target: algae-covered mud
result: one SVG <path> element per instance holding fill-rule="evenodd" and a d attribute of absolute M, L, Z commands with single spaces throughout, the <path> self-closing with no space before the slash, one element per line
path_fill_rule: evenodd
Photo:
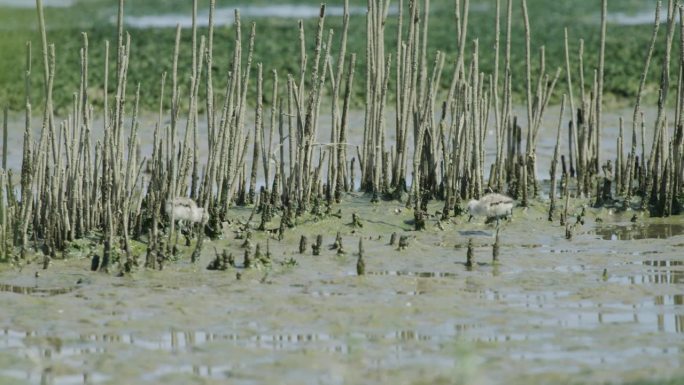
<path fill-rule="evenodd" d="M 330 384 L 341 383 L 430 384 L 439 383 L 482 384 L 639 383 L 646 380 L 684 380 L 682 338 L 684 331 L 684 229 L 680 218 L 650 219 L 638 213 L 615 213 L 607 209 L 587 209 L 571 240 L 566 239 L 564 226 L 546 221 L 545 206 L 535 202 L 529 209 L 515 208 L 512 220 L 501 222 L 499 262 L 492 261 L 495 227 L 462 215 L 443 222 L 431 217 L 424 232 L 413 231 L 413 213 L 394 201 L 368 205 L 368 196 L 348 195 L 340 206 L 342 216 L 302 216 L 281 241 L 267 233 L 237 234 L 252 210 L 233 209 L 234 222 L 224 225 L 224 239 L 207 242 L 199 262 L 189 263 L 192 248 L 181 247 L 178 261 L 165 266 L 163 271 L 144 270 L 122 277 L 90 272 L 89 251 L 70 248 L 71 259 L 56 261 L 45 271 L 38 262 L 12 268 L 3 264 L 0 279 L 0 384 L 237 383 Z M 254 254 L 257 244 L 264 255 L 269 248 L 270 262 L 243 269 L 245 249 Z M 205 269 L 225 249 L 234 256 L 235 266 L 219 272 Z M 300 255 L 299 245 L 302 234 L 313 244 L 318 234 L 324 235 L 320 255 L 314 257 L 310 246 Z M 365 275 L 358 277 L 356 266 L 359 240 L 363 240 Z M 466 266 L 467 243 L 473 239 L 474 264 Z M 343 253 L 331 248 L 339 231 Z M 399 251 L 398 238 L 408 236 L 408 247 Z M 356 213 L 362 227 L 353 226 L 352 213 Z M 580 215 L 580 201 L 571 210 Z M 397 242 L 389 245 L 394 232 Z"/>

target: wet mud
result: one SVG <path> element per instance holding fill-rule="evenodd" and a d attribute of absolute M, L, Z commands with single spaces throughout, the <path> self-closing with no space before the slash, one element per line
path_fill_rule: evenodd
<path fill-rule="evenodd" d="M 354 383 L 420 384 L 559 384 L 627 383 L 644 380 L 684 378 L 682 343 L 684 333 L 684 240 L 681 217 L 653 219 L 642 213 L 626 212 L 587 208 L 584 225 L 577 226 L 571 240 L 566 239 L 564 226 L 546 220 L 546 204 L 538 203 L 527 209 L 515 207 L 512 220 L 501 222 L 499 260 L 491 259 L 496 225 L 462 216 L 438 223 L 439 214 L 429 217 L 425 231 L 413 231 L 413 212 L 397 202 L 368 203 L 369 197 L 350 194 L 341 206 L 341 218 L 304 215 L 280 242 L 272 233 L 254 231 L 250 242 L 265 252 L 268 238 L 272 264 L 243 269 L 244 239 L 236 239 L 236 231 L 251 213 L 251 207 L 231 210 L 235 220 L 224 225 L 224 239 L 207 241 L 199 262 L 190 263 L 191 247 L 180 246 L 182 256 L 159 272 L 141 269 L 122 277 L 92 272 L 86 252 L 53 262 L 46 271 L 38 261 L 22 266 L 0 265 L 0 384 L 205 384 L 232 383 L 331 384 Z M 235 266 L 221 272 L 205 269 L 224 249 L 235 256 Z M 303 234 L 313 243 L 319 233 L 324 237 L 319 256 L 313 256 L 310 246 L 300 255 L 299 242 Z M 363 239 L 365 275 L 357 276 L 358 240 Z M 409 245 L 402 250 L 390 243 L 391 233 L 406 237 Z M 466 264 L 467 244 L 472 239 L 473 264 Z M 331 248 L 339 231 L 344 252 Z M 356 213 L 363 227 L 353 226 L 352 213 Z M 280 219 L 276 216 L 268 225 L 276 229 Z M 430 214 L 439 210 L 441 205 L 430 206 Z M 571 210 L 581 211 L 579 200 Z"/>

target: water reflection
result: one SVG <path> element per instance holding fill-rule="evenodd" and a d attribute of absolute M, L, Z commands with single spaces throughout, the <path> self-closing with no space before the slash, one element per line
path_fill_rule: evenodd
<path fill-rule="evenodd" d="M 108 380 L 108 377 L 98 373 L 91 373 L 71 374 L 71 375 L 55 373 L 51 368 L 46 368 L 37 372 L 24 372 L 20 370 L 4 370 L 0 369 L 0 373 L 4 374 L 8 379 L 13 378 L 20 381 L 21 384 L 29 383 L 30 384 L 51 385 L 55 384 L 60 385 L 78 385 L 82 384 L 86 385 L 102 383 Z"/>
<path fill-rule="evenodd" d="M 71 357 L 110 353 L 114 347 L 131 346 L 151 351 L 163 351 L 171 353 L 193 353 L 201 346 L 215 342 L 248 348 L 262 348 L 276 351 L 300 349 L 302 348 L 346 354 L 351 352 L 349 341 L 377 342 L 381 341 L 396 342 L 419 341 L 446 342 L 460 337 L 477 342 L 535 338 L 531 335 L 498 333 L 492 328 L 478 324 L 457 323 L 441 325 L 433 328 L 392 330 L 383 332 L 352 332 L 336 334 L 322 333 L 298 333 L 264 334 L 217 333 L 202 331 L 169 331 L 154 338 L 149 336 L 141 337 L 133 333 L 111 334 L 82 334 L 64 340 L 57 346 L 46 345 L 44 341 L 58 338 L 48 334 L 40 335 L 35 332 L 21 332 L 5 328 L 0 335 L 0 351 L 33 348 L 38 350 L 38 356 L 43 359 L 56 359 L 60 357 Z"/>
<path fill-rule="evenodd" d="M 452 278 L 457 276 L 457 274 L 452 272 L 433 272 L 429 271 L 419 272 L 403 271 L 386 270 L 382 271 L 375 271 L 367 272 L 366 275 L 385 276 L 406 276 L 410 277 L 431 278 Z"/>
<path fill-rule="evenodd" d="M 529 309 L 544 309 L 549 316 L 530 319 L 530 323 L 538 326 L 582 329 L 593 328 L 602 325 L 625 324 L 635 324 L 648 330 L 667 333 L 684 334 L 684 314 L 681 314 L 680 306 L 684 305 L 684 295 L 659 295 L 640 303 L 634 304 L 610 303 L 612 304 L 598 303 L 589 300 L 569 301 L 571 292 L 556 292 L 527 294 L 513 293 L 504 293 L 494 290 L 485 290 L 477 292 L 483 299 L 504 303 L 508 306 Z"/>
<path fill-rule="evenodd" d="M 397 295 L 414 296 L 424 295 L 425 293 L 425 291 L 418 290 L 414 291 L 402 291 L 398 290 L 400 291 L 395 291 L 396 296 Z"/>
<path fill-rule="evenodd" d="M 643 265 L 658 267 L 671 267 L 684 266 L 684 261 L 674 260 L 647 260 L 642 262 Z"/>
<path fill-rule="evenodd" d="M 335 297 L 348 296 L 352 297 L 358 295 L 358 293 L 352 292 L 345 293 L 341 292 L 320 290 L 314 291 L 305 291 L 302 293 L 310 295 L 314 297 Z M 417 296 L 426 294 L 428 292 L 421 290 L 395 290 L 390 293 L 399 296 Z"/>
<path fill-rule="evenodd" d="M 8 292 L 17 294 L 30 295 L 42 297 L 52 296 L 69 293 L 79 288 L 79 286 L 67 287 L 57 287 L 49 288 L 34 286 L 26 286 L 7 284 L 0 284 L 0 292 Z"/>
<path fill-rule="evenodd" d="M 633 274 L 626 276 L 612 276 L 607 280 L 610 282 L 629 284 L 684 284 L 684 271 L 672 270 L 648 270 L 640 274 Z"/>
<path fill-rule="evenodd" d="M 553 320 L 533 317 L 530 321 L 535 327 L 527 332 L 505 331 L 499 326 L 474 323 L 449 323 L 427 327 L 371 332 L 342 332 L 338 334 L 321 332 L 287 333 L 226 333 L 206 331 L 169 330 L 154 337 L 135 333 L 54 335 L 50 333 L 22 332 L 6 328 L 0 332 L 0 353 L 13 353 L 19 357 L 29 357 L 33 365 L 33 369 L 0 368 L 0 376 L 12 378 L 30 383 L 51 384 L 94 384 L 112 380 L 108 375 L 92 370 L 76 373 L 71 370 L 68 374 L 51 370 L 55 362 L 83 367 L 85 363 L 110 355 L 125 352 L 135 358 L 136 350 L 140 354 L 157 351 L 172 353 L 172 357 L 192 362 L 189 356 L 208 354 L 218 346 L 225 353 L 234 347 L 272 351 L 300 351 L 347 355 L 359 350 L 381 347 L 389 348 L 390 353 L 375 365 L 392 364 L 415 358 L 417 343 L 422 355 L 438 352 L 460 339 L 478 343 L 534 342 L 532 346 L 539 346 L 553 338 L 556 327 L 579 328 L 604 324 L 655 323 L 658 331 L 683 333 L 684 316 L 644 312 L 642 306 L 603 305 L 580 301 L 571 314 L 553 310 L 557 317 Z M 144 382 L 156 382 L 167 376 L 180 374 L 212 379 L 225 379 L 233 376 L 237 363 L 223 362 L 214 366 L 210 363 L 175 365 L 163 359 L 167 355 L 159 355 L 160 360 L 145 363 L 146 369 L 140 380 Z M 544 306 L 551 296 L 508 295 L 491 291 L 482 294 L 491 299 L 525 303 L 529 306 Z M 535 350 L 512 344 L 501 347 L 518 353 L 520 359 L 534 359 Z M 679 349 L 670 349 L 659 354 L 679 355 Z M 574 359 L 586 353 L 582 351 L 567 353 Z M 591 350 L 593 354 L 608 354 L 606 349 Z M 568 294 L 560 292 L 551 295 L 561 299 Z M 683 302 L 681 296 L 674 301 L 679 305 Z M 669 299 L 663 298 L 661 302 L 667 305 Z M 438 358 L 431 354 L 429 359 Z"/>
<path fill-rule="evenodd" d="M 684 284 L 684 270 L 680 270 L 684 265 L 684 261 L 676 260 L 644 260 L 630 263 L 646 267 L 643 272 L 639 272 L 626 275 L 614 275 L 609 278 L 608 282 L 627 284 L 652 284 L 675 285 Z"/>
<path fill-rule="evenodd" d="M 234 368 L 230 365 L 221 365 L 217 366 L 201 365 L 164 365 L 142 376 L 142 380 L 147 381 L 154 381 L 168 375 L 189 374 L 203 378 L 216 379 L 225 379 L 230 377 L 231 373 Z"/>
<path fill-rule="evenodd" d="M 675 236 L 684 234 L 684 224 L 675 224 L 654 223 L 650 224 L 611 225 L 597 227 L 593 232 L 605 240 L 630 240 L 653 239 L 666 239 Z"/>

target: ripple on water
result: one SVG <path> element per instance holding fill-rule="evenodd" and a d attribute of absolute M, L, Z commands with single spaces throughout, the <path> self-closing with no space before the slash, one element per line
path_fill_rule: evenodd
<path fill-rule="evenodd" d="M 145 381 L 155 381 L 165 376 L 169 375 L 190 374 L 204 378 L 218 380 L 230 378 L 235 367 L 231 365 L 219 365 L 215 366 L 205 365 L 163 365 L 143 375 L 141 379 Z"/>
<path fill-rule="evenodd" d="M 635 285 L 640 284 L 684 284 L 684 271 L 678 270 L 654 270 L 650 269 L 636 274 L 622 275 L 613 275 L 608 278 L 609 282 Z"/>
<path fill-rule="evenodd" d="M 41 369 L 58 363 L 71 363 L 97 360 L 98 356 L 115 354 L 120 351 L 129 354 L 142 354 L 149 357 L 149 352 L 157 351 L 171 353 L 173 358 L 199 354 L 217 347 L 228 354 L 233 347 L 261 350 L 270 352 L 289 351 L 312 351 L 346 355 L 364 344 L 375 344 L 379 341 L 398 345 L 388 359 L 401 363 L 411 358 L 411 352 L 400 349 L 402 343 L 413 341 L 423 343 L 435 350 L 440 350 L 444 342 L 453 340 L 457 335 L 478 328 L 473 325 L 458 324 L 420 330 L 405 329 L 374 332 L 351 332 L 338 334 L 310 333 L 255 334 L 251 333 L 217 333 L 206 331 L 184 331 L 174 330 L 161 333 L 154 337 L 137 333 L 75 334 L 55 336 L 51 333 L 24 332 L 8 329 L 0 330 L 0 353 L 13 352 L 29 358 L 34 365 L 28 365 L 28 369 L 4 368 L 0 364 L 0 377 L 15 378 L 19 380 L 34 379 L 39 383 L 80 384 L 101 383 L 108 379 L 106 375 L 88 370 L 77 374 L 71 373 L 67 376 Z M 223 364 L 215 366 L 204 363 L 200 365 L 173 365 L 163 359 L 169 355 L 159 355 L 159 361 L 145 363 L 144 381 L 158 381 L 164 376 L 176 374 L 190 374 L 205 378 L 227 378 L 236 367 Z M 48 344 L 44 341 L 59 339 L 58 343 Z"/>
<path fill-rule="evenodd" d="M 531 318 L 529 322 L 535 326 L 558 327 L 568 329 L 584 329 L 595 328 L 603 325 L 630 324 L 638 325 L 646 330 L 667 333 L 684 334 L 684 314 L 682 314 L 684 302 L 684 295 L 677 294 L 671 295 L 657 295 L 635 304 L 613 303 L 602 303 L 586 300 L 575 300 L 570 292 L 510 293 L 504 293 L 494 290 L 474 291 L 484 299 L 495 302 L 504 303 L 509 307 L 513 308 L 535 310 L 542 312 L 545 316 Z"/>
<path fill-rule="evenodd" d="M 403 276 L 425 278 L 453 278 L 457 276 L 457 274 L 453 272 L 424 271 L 422 272 L 402 271 L 385 270 L 377 271 L 367 272 L 367 275 L 386 276 Z"/>
<path fill-rule="evenodd" d="M 22 355 L 37 358 L 43 365 L 28 365 L 30 369 L 0 368 L 0 376 L 19 379 L 46 379 L 48 383 L 71 384 L 101 383 L 108 380 L 108 375 L 91 371 L 65 376 L 50 372 L 43 372 L 41 368 L 53 362 L 75 362 L 96 360 L 98 356 L 124 351 L 146 355 L 155 351 L 172 353 L 172 357 L 203 354 L 216 348 L 228 353 L 234 347 L 272 352 L 285 351 L 310 351 L 347 355 L 367 345 L 388 345 L 395 346 L 383 360 L 395 365 L 416 359 L 412 349 L 403 349 L 404 344 L 422 344 L 422 359 L 440 359 L 434 354 L 458 339 L 479 343 L 504 343 L 507 350 L 516 351 L 515 341 L 539 341 L 539 346 L 553 338 L 556 328 L 585 328 L 608 324 L 631 323 L 655 325 L 658 331 L 683 333 L 684 317 L 665 313 L 651 312 L 655 305 L 612 305 L 595 304 L 588 301 L 577 301 L 561 305 L 570 292 L 557 292 L 541 294 L 504 294 L 491 290 L 481 292 L 487 299 L 507 302 L 513 306 L 537 307 L 551 309 L 555 318 L 549 319 L 533 317 L 531 324 L 536 326 L 528 331 L 480 323 L 446 323 L 429 327 L 367 332 L 352 331 L 339 333 L 311 332 L 262 333 L 249 331 L 230 333 L 201 330 L 170 330 L 153 336 L 138 332 L 95 334 L 68 333 L 57 336 L 50 333 L 23 332 L 11 329 L 0 331 L 0 353 L 23 351 Z M 240 368 L 225 364 L 211 365 L 211 363 L 175 365 L 163 359 L 169 355 L 159 355 L 160 359 L 147 364 L 144 381 L 157 381 L 169 375 L 186 374 L 212 379 L 224 379 L 232 376 L 234 371 Z M 535 360 L 535 349 L 517 350 L 518 359 Z M 587 352 L 576 351 L 569 354 L 568 358 L 577 359 Z M 607 354 L 608 349 L 598 349 L 596 354 Z M 566 351 L 552 344 L 550 350 Z M 681 353 L 678 349 L 665 354 L 676 355 Z M 672 301 L 682 304 L 682 295 Z M 667 304 L 670 299 L 663 297 L 660 302 Z M 57 339 L 60 343 L 45 343 Z"/>
<path fill-rule="evenodd" d="M 680 260 L 644 260 L 646 261 L 641 261 L 641 264 L 649 266 L 660 267 L 673 267 L 684 266 L 684 261 Z"/>
<path fill-rule="evenodd" d="M 680 285 L 684 284 L 684 261 L 680 260 L 654 260 L 651 259 L 647 260 L 628 262 L 629 265 L 633 265 L 642 266 L 642 269 L 638 271 L 631 271 L 626 274 L 611 274 L 607 280 L 608 282 L 634 285 Z M 684 286 L 681 288 L 684 290 Z"/>
<path fill-rule="evenodd" d="M 666 239 L 675 236 L 684 234 L 684 224 L 662 223 L 652 223 L 648 224 L 611 225 L 600 226 L 594 229 L 593 233 L 597 235 L 604 240 L 631 240 L 654 239 Z"/>

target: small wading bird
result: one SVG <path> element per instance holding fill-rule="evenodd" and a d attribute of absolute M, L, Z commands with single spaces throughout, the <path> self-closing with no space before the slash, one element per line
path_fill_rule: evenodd
<path fill-rule="evenodd" d="M 183 197 L 179 197 L 167 200 L 165 207 L 166 213 L 169 217 L 176 221 L 185 221 L 191 223 L 196 223 L 200 222 L 204 223 L 210 218 L 204 208 L 198 207 L 196 203 L 192 199 Z"/>
<path fill-rule="evenodd" d="M 514 200 L 511 198 L 505 195 L 494 193 L 485 194 L 480 200 L 472 200 L 468 203 L 469 221 L 475 216 L 485 216 L 488 222 L 492 220 L 496 220 L 498 226 L 500 218 L 512 215 L 512 209 L 514 205 Z"/>

